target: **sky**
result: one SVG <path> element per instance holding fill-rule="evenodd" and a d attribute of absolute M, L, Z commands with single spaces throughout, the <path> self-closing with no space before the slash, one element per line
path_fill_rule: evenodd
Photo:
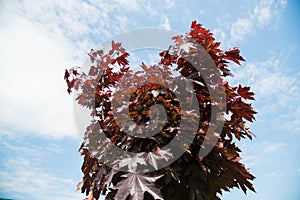
<path fill-rule="evenodd" d="M 84 195 L 75 189 L 82 176 L 80 169 L 82 160 L 77 151 L 82 141 L 74 123 L 73 110 L 73 97 L 67 94 L 63 77 L 65 69 L 81 65 L 85 60 L 90 49 L 95 48 L 113 36 L 132 29 L 147 27 L 159 27 L 184 33 L 188 32 L 192 21 L 196 20 L 214 33 L 217 40 L 222 42 L 221 48 L 226 49 L 237 46 L 246 60 L 241 66 L 232 65 L 232 70 L 235 76 L 229 80 L 232 84 L 250 86 L 255 93 L 256 101 L 252 104 L 258 112 L 255 123 L 249 125 L 256 136 L 252 141 L 244 140 L 238 143 L 242 150 L 243 161 L 256 178 L 253 182 L 257 193 L 249 191 L 246 196 L 241 190 L 234 189 L 230 192 L 224 192 L 222 199 L 226 200 L 239 199 L 251 200 L 270 199 L 276 200 L 285 199 L 300 199 L 300 144 L 300 82 L 300 67 L 298 63 L 300 42 L 300 3 L 296 1 L 276 0 L 253 0 L 237 1 L 233 0 L 223 1 L 219 0 L 203 1 L 149 1 L 145 0 L 91 1 L 70 0 L 60 1 L 45 0 L 41 1 L 28 0 L 10 1 L 0 0 L 0 151 L 0 198 L 49 200 L 53 199 L 66 200 L 83 199 Z"/>

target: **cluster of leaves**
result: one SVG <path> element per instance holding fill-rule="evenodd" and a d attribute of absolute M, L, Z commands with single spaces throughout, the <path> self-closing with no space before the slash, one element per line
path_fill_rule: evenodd
<path fill-rule="evenodd" d="M 235 187 L 242 189 L 246 193 L 247 189 L 255 191 L 251 182 L 254 178 L 240 161 L 240 150 L 234 142 L 235 138 L 239 140 L 247 137 L 251 139 L 253 134 L 249 131 L 246 121 L 252 122 L 256 113 L 248 101 L 254 99 L 249 87 L 233 87 L 224 81 L 224 77 L 232 75 L 229 69 L 230 60 L 240 65 L 240 61 L 244 61 L 237 47 L 226 51 L 219 49 L 220 42 L 216 42 L 211 32 L 193 20 L 190 32 L 186 35 L 173 37 L 175 44 L 159 54 L 161 59 L 159 64 L 148 67 L 143 63 L 141 66 L 153 82 L 137 89 L 130 97 L 129 105 L 123 105 L 123 98 L 129 98 L 116 93 L 116 89 L 121 91 L 129 88 L 135 82 L 142 81 L 143 75 L 131 71 L 127 58 L 129 55 L 121 45 L 112 41 L 112 49 L 108 52 L 91 50 L 89 55 L 93 64 L 87 75 L 76 68 L 66 70 L 65 77 L 69 93 L 74 89 L 79 92 L 76 99 L 79 104 L 92 110 L 93 120 L 86 130 L 84 141 L 80 148 L 80 152 L 85 157 L 81 169 L 84 175 L 82 180 L 78 185 L 78 189 L 86 193 L 88 200 L 99 199 L 100 195 L 106 195 L 106 199 L 219 199 L 217 194 Z M 193 84 L 193 89 L 199 103 L 200 112 L 198 131 L 193 143 L 185 149 L 185 153 L 169 166 L 157 170 L 157 159 L 168 159 L 173 156 L 161 149 L 164 145 L 168 144 L 178 132 L 181 117 L 188 117 L 188 113 L 182 113 L 178 101 L 171 91 L 167 90 L 158 84 L 154 84 L 160 71 L 167 75 L 161 78 L 172 81 L 172 71 L 177 71 L 184 77 L 188 78 Z M 205 138 L 208 127 L 211 123 L 211 99 L 207 85 L 203 77 L 183 55 L 184 54 L 195 60 L 202 59 L 196 55 L 197 48 L 193 48 L 193 42 L 201 45 L 211 58 L 221 73 L 221 78 L 213 74 L 208 75 L 214 82 L 224 86 L 226 95 L 226 113 L 228 117 L 224 118 L 224 126 L 217 143 L 209 154 L 203 158 L 199 156 L 199 151 Z M 138 126 L 128 127 L 119 127 L 113 115 L 113 109 L 111 104 L 112 98 L 117 99 L 118 105 L 121 109 L 128 106 L 131 120 L 138 124 L 147 124 L 149 120 L 149 106 L 156 104 L 162 104 L 166 110 L 168 121 L 160 131 L 152 137 L 146 138 L 139 138 L 125 134 L 124 129 L 138 129 Z M 120 172 L 113 169 L 106 163 L 102 162 L 97 158 L 104 154 L 105 148 L 110 148 L 99 136 L 99 131 L 103 132 L 112 143 L 125 151 L 138 152 L 147 152 L 147 160 L 140 160 L 141 164 L 150 164 L 156 170 L 145 174 Z M 117 88 L 117 84 L 125 74 L 134 77 L 123 84 Z M 120 163 L 136 170 L 137 166 L 132 166 L 128 163 Z M 110 154 L 112 160 L 118 161 L 118 157 Z"/>

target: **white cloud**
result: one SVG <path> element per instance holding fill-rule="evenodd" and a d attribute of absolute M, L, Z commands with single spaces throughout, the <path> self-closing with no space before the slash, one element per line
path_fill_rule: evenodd
<path fill-rule="evenodd" d="M 163 19 L 162 28 L 163 26 L 166 30 L 170 30 L 171 28 L 168 17 L 166 16 L 164 16 Z"/>
<path fill-rule="evenodd" d="M 246 63 L 241 70 L 241 68 L 234 73 L 235 75 L 234 79 L 240 81 L 244 82 L 252 86 L 252 89 L 256 92 L 256 96 L 260 98 L 268 98 L 272 97 L 274 100 L 274 95 L 278 94 L 279 96 L 283 92 L 287 92 L 293 95 L 296 89 L 297 91 L 296 78 L 291 76 L 285 71 L 284 62 L 281 61 L 282 57 L 277 55 L 273 55 L 263 61 L 259 61 L 252 63 Z M 276 84 L 276 89 L 274 89 L 274 84 Z"/>
<path fill-rule="evenodd" d="M 284 7 L 287 5 L 287 0 L 279 0 L 279 4 Z"/>
<path fill-rule="evenodd" d="M 233 43 L 240 41 L 242 41 L 245 36 L 250 33 L 254 28 L 253 29 L 253 24 L 252 20 L 247 18 L 242 18 L 244 19 L 238 19 L 232 26 L 230 31 L 231 41 Z"/>
<path fill-rule="evenodd" d="M 165 4 L 166 8 L 169 9 L 174 8 L 176 4 L 177 3 L 173 0 L 167 0 Z"/>
<path fill-rule="evenodd" d="M 46 0 L 42 1 L 26 0 L 28 1 L 9 1 L 1 2 L 0 23 L 1 28 L 0 33 L 0 51 L 1 55 L 0 62 L 1 69 L 0 78 L 1 97 L 0 120 L 0 129 L 4 131 L 8 130 L 45 136 L 62 137 L 66 136 L 75 137 L 72 109 L 72 98 L 66 94 L 66 85 L 63 80 L 64 69 L 82 64 L 88 51 L 113 35 L 127 29 L 131 26 L 139 26 L 145 22 L 141 19 L 138 25 L 135 14 L 152 15 L 163 10 L 155 11 L 149 2 L 137 0 L 109 2 L 97 1 L 93 2 L 68 0 L 63 2 Z M 164 27 L 170 28 L 168 18 L 164 17 Z M 157 17 L 157 26 L 160 22 Z"/>
<path fill-rule="evenodd" d="M 98 43 L 110 37 L 114 33 L 122 31 L 128 26 L 135 23 L 134 18 L 127 18 L 123 13 L 124 8 L 138 12 L 141 4 L 136 1 L 114 3 L 94 2 L 94 4 L 84 1 L 36 1 L 30 0 L 26 1 L 13 1 L 1 2 L 0 23 L 1 28 L 0 33 L 0 55 L 0 87 L 1 91 L 0 108 L 0 129 L 15 131 L 19 133 L 56 137 L 75 137 L 72 108 L 72 97 L 67 95 L 66 86 L 63 80 L 64 69 L 82 64 L 89 49 L 99 45 Z M 115 15 L 109 16 L 112 12 Z"/>
<path fill-rule="evenodd" d="M 247 149 L 247 155 L 245 155 L 243 160 L 246 164 L 246 166 L 251 168 L 255 166 L 260 166 L 269 165 L 269 161 L 273 158 L 282 154 L 288 151 L 288 148 L 286 143 L 280 142 L 276 142 L 264 141 L 262 142 L 250 144 L 241 144 L 242 148 L 240 149 Z"/>
<path fill-rule="evenodd" d="M 278 125 L 277 129 L 287 131 L 290 133 L 300 133 L 299 122 L 300 118 L 298 113 L 300 102 L 300 92 L 299 75 L 293 71 L 289 70 L 285 60 L 288 56 L 289 53 L 282 53 L 272 53 L 266 60 L 246 63 L 244 67 L 232 68 L 237 70 L 233 70 L 234 77 L 229 81 L 233 81 L 233 85 L 241 84 L 247 86 L 251 86 L 251 90 L 255 92 L 255 98 L 254 107 L 258 112 L 259 120 L 264 120 L 265 126 L 269 125 L 271 126 Z"/>
<path fill-rule="evenodd" d="M 236 45 L 236 43 L 241 42 L 244 40 L 247 35 L 255 33 L 257 28 L 263 28 L 272 23 L 272 26 L 276 25 L 277 22 L 280 16 L 282 10 L 286 5 L 286 1 L 263 0 L 260 0 L 259 2 L 247 16 L 243 18 L 238 18 L 237 21 L 232 24 L 230 30 L 230 37 L 229 46 Z"/>
<path fill-rule="evenodd" d="M 271 172 L 265 175 L 264 177 L 289 177 L 300 176 L 300 168 L 295 168 L 297 169 L 292 169 L 278 170 Z"/>
<path fill-rule="evenodd" d="M 272 16 L 271 12 L 273 1 L 265 0 L 263 1 L 261 1 L 260 4 L 255 7 L 254 10 L 253 15 L 249 18 L 255 19 L 258 21 L 257 25 L 261 27 L 266 24 L 270 21 Z"/>
<path fill-rule="evenodd" d="M 126 26 L 127 28 L 130 23 L 130 19 L 128 17 L 120 15 L 117 15 L 116 18 L 117 21 L 119 21 L 119 25 L 118 23 L 115 28 L 117 29 L 126 30 Z"/>
<path fill-rule="evenodd" d="M 5 20 L 2 16 L 0 21 L 1 27 L 0 37 L 1 45 L 0 51 L 1 55 L 0 61 L 1 71 L 0 79 L 1 97 L 0 101 L 1 105 L 0 112 L 0 126 L 5 129 L 6 128 L 37 133 L 44 135 L 52 135 L 58 137 L 64 135 L 71 136 L 74 132 L 72 118 L 72 99 L 65 94 L 66 87 L 63 82 L 63 74 L 67 64 L 71 64 L 72 57 L 69 52 L 70 48 L 70 44 L 65 40 L 59 37 L 50 38 L 40 32 L 44 31 L 35 26 L 29 21 L 11 13 L 7 13 L 5 17 L 10 20 Z"/>
<path fill-rule="evenodd" d="M 287 146 L 287 144 L 279 142 L 275 143 L 268 143 L 267 142 L 263 143 L 264 147 L 263 146 L 261 153 L 263 154 L 267 154 L 278 153 L 279 151 L 283 151 Z"/>
<path fill-rule="evenodd" d="M 43 200 L 58 199 L 66 200 L 77 199 L 83 199 L 84 195 L 79 192 L 75 192 L 76 185 L 79 180 L 74 180 L 72 175 L 68 173 L 63 173 L 62 169 L 70 166 L 63 166 L 65 161 L 60 161 L 59 168 L 52 167 L 58 159 L 59 161 L 58 155 L 65 155 L 61 146 L 53 141 L 41 142 L 41 144 L 37 144 L 31 141 L 20 140 L 20 138 L 9 139 L 5 138 L 0 138 L 0 151 L 7 154 L 0 158 L 0 176 L 2 181 L 0 183 L 0 191 L 4 194 L 11 198 L 23 200 L 24 199 L 39 199 Z M 76 174 L 75 177 L 79 177 Z M 73 178 L 65 178 L 67 177 L 71 177 Z"/>
<path fill-rule="evenodd" d="M 45 200 L 56 199 L 64 200 L 83 199 L 84 196 L 78 192 L 76 194 L 75 190 L 76 182 L 70 179 L 66 179 L 55 176 L 47 173 L 45 169 L 36 167 L 30 160 L 23 158 L 13 158 L 5 160 L 2 166 L 6 169 L 0 171 L 0 175 L 2 180 L 4 180 L 0 182 L 0 190 L 6 193 L 11 193 L 11 196 L 18 199 L 26 199 L 29 195 L 35 199 Z M 74 192 L 67 189 L 69 188 L 74 188 Z"/>
<path fill-rule="evenodd" d="M 142 2 L 138 2 L 137 0 L 120 0 L 116 1 L 116 4 L 124 9 L 129 10 L 139 10 L 141 9 L 140 5 L 142 5 Z"/>

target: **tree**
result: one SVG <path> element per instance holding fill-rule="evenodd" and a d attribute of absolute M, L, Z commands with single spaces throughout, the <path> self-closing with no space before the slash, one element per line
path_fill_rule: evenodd
<path fill-rule="evenodd" d="M 211 32 L 193 20 L 189 34 L 173 37 L 174 44 L 159 54 L 161 61 L 156 65 L 147 66 L 142 62 L 143 76 L 138 72 L 132 72 L 128 59 L 129 55 L 120 43 L 112 41 L 111 50 L 106 53 L 102 50 L 92 50 L 89 54 L 93 66 L 90 67 L 88 74 L 82 72 L 77 68 L 66 69 L 65 76 L 69 94 L 73 89 L 78 92 L 77 101 L 81 106 L 91 109 L 93 118 L 90 125 L 86 129 L 84 141 L 79 150 L 84 159 L 82 167 L 83 179 L 78 185 L 78 189 L 86 193 L 88 199 L 99 199 L 100 195 L 106 195 L 106 199 L 200 199 L 218 199 L 222 192 L 234 188 L 241 188 L 245 194 L 248 189 L 255 191 L 251 182 L 254 178 L 240 161 L 240 150 L 233 141 L 243 139 L 247 137 L 251 139 L 253 135 L 246 124 L 246 121 L 253 122 L 256 112 L 248 101 L 254 100 L 254 93 L 250 91 L 250 87 L 232 86 L 223 79 L 232 75 L 229 69 L 230 60 L 240 66 L 240 61 L 245 61 L 236 47 L 223 52 L 219 47 L 221 42 L 216 42 Z M 165 80 L 175 81 L 172 77 L 172 71 L 177 71 L 182 76 L 189 79 L 193 86 L 192 90 L 196 95 L 198 108 L 201 114 L 197 116 L 197 132 L 190 145 L 185 148 L 183 154 L 171 164 L 163 167 L 158 167 L 159 161 L 171 159 L 173 155 L 161 148 L 167 144 L 180 132 L 180 121 L 194 117 L 192 109 L 185 112 L 181 110 L 179 101 L 174 93 L 161 85 L 155 83 L 156 74 L 163 72 Z M 213 106 L 208 84 L 213 84 L 214 88 L 223 87 L 226 95 L 226 110 L 220 117 L 224 124 L 221 133 L 217 137 L 217 142 L 205 157 L 200 157 L 199 152 L 207 138 L 208 127 L 214 123 L 211 119 L 212 114 L 211 110 Z M 152 105 L 161 104 L 166 112 L 167 122 L 154 136 L 143 138 L 135 137 L 127 134 L 123 129 L 138 130 L 138 125 L 146 125 L 151 120 L 149 116 L 158 111 L 149 109 Z M 214 80 L 208 83 L 204 74 L 198 72 L 191 62 L 201 60 L 193 42 L 201 46 L 208 54 L 220 72 L 220 78 L 214 74 L 209 74 L 209 78 Z M 116 145 L 121 151 L 127 151 L 135 153 L 145 152 L 147 158 L 136 157 L 137 164 L 133 165 L 131 160 L 119 159 L 117 155 L 106 151 Z M 122 128 L 117 124 L 121 119 L 114 116 L 114 108 L 126 109 L 127 106 L 131 117 L 125 120 L 136 122 Z M 133 88 L 134 92 L 126 96 L 115 91 L 122 91 L 130 89 L 135 82 L 142 82 L 145 72 L 153 81 L 138 88 Z M 133 172 L 147 163 L 154 169 L 145 173 Z M 133 79 L 126 79 L 121 86 L 117 84 L 124 75 L 134 77 Z M 113 168 L 114 165 L 127 168 L 130 172 L 122 170 L 118 171 Z M 99 137 L 99 131 L 105 135 L 113 145 L 107 143 L 105 139 Z M 110 160 L 104 162 L 99 158 L 109 153 Z M 130 98 L 129 104 L 123 105 L 123 98 Z M 187 55 L 192 59 L 188 60 L 183 55 Z M 112 102 L 113 96 L 115 100 L 113 109 Z M 159 124 L 160 120 L 153 121 Z M 139 130 L 142 135 L 144 130 Z"/>

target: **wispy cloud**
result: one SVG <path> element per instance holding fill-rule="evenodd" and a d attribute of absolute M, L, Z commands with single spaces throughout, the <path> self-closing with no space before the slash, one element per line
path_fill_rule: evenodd
<path fill-rule="evenodd" d="M 276 142 L 264 141 L 258 143 L 242 145 L 243 149 L 247 149 L 247 154 L 244 158 L 244 162 L 246 163 L 247 167 L 251 168 L 255 166 L 261 167 L 262 166 L 269 166 L 269 161 L 276 156 L 282 155 L 283 154 L 288 151 L 288 147 L 286 143 L 280 142 Z"/>
<path fill-rule="evenodd" d="M 272 26 L 276 25 L 277 21 L 278 21 L 281 14 L 282 9 L 286 6 L 287 2 L 283 0 L 279 1 L 269 0 L 261 0 L 249 13 L 247 16 L 239 18 L 231 25 L 230 32 L 229 46 L 236 45 L 236 44 L 245 40 L 246 36 L 250 35 L 255 33 L 257 28 L 263 28 L 272 23 Z"/>
<path fill-rule="evenodd" d="M 276 53 L 271 53 L 269 57 L 262 61 L 259 61 L 246 63 L 244 67 L 234 68 L 237 72 L 234 72 L 235 76 L 232 80 L 234 80 L 234 84 L 242 83 L 242 84 L 250 86 L 255 93 L 256 99 L 254 108 L 259 111 L 258 115 L 260 119 L 269 119 L 268 121 L 264 121 L 265 125 L 280 124 L 277 131 L 282 130 L 287 131 L 290 133 L 300 133 L 300 129 L 298 125 L 300 120 L 299 114 L 300 106 L 300 83 L 299 85 L 300 72 L 295 65 L 295 70 L 291 70 L 292 66 L 287 66 L 286 58 L 290 54 L 285 52 L 283 53 L 278 52 Z"/>
<path fill-rule="evenodd" d="M 133 0 L 120 0 L 116 1 L 116 4 L 121 7 L 128 10 L 139 11 L 140 11 L 141 7 L 141 3 L 142 3 L 141 1 Z"/>
<path fill-rule="evenodd" d="M 6 16 L 9 20 L 5 20 L 2 16 L 0 22 L 2 28 L 0 34 L 1 47 L 0 50 L 1 55 L 0 62 L 1 67 L 0 84 L 1 89 L 0 128 L 25 132 L 31 132 L 43 135 L 49 135 L 58 137 L 63 135 L 71 136 L 74 132 L 72 120 L 72 99 L 64 94 L 65 86 L 62 80 L 65 65 L 73 63 L 69 50 L 70 45 L 66 40 L 59 37 L 50 38 L 43 34 L 41 29 L 40 29 L 29 21 L 17 15 L 7 14 Z"/>
<path fill-rule="evenodd" d="M 64 200 L 83 199 L 83 195 L 75 192 L 75 188 L 76 182 L 70 179 L 66 179 L 58 177 L 54 175 L 47 173 L 45 169 L 36 167 L 34 165 L 30 160 L 22 158 L 13 158 L 5 160 L 3 166 L 5 169 L 0 171 L 0 175 L 2 180 L 0 184 L 0 189 L 1 191 L 11 195 L 11 197 L 19 199 L 26 199 L 30 197 L 34 199 L 48 200 L 53 199 L 60 199 Z M 67 189 L 69 187 L 74 187 L 74 193 Z"/>
<path fill-rule="evenodd" d="M 155 3 L 150 3 L 144 0 L 117 1 L 113 2 L 95 1 L 74 1 L 68 0 L 63 2 L 46 0 L 40 1 L 30 0 L 26 1 L 9 1 L 1 2 L 0 23 L 0 40 L 1 44 L 0 51 L 1 55 L 0 62 L 1 69 L 0 78 L 1 97 L 0 120 L 0 129 L 53 137 L 75 137 L 72 108 L 72 97 L 66 95 L 66 86 L 63 80 L 64 69 L 82 64 L 87 57 L 86 53 L 114 35 L 132 28 L 150 26 L 145 24 L 145 16 L 155 16 L 155 18 L 150 18 L 152 25 L 161 26 L 171 29 L 167 11 L 173 9 L 174 3 L 168 3 L 167 7 L 157 7 L 153 9 Z M 164 16 L 162 24 L 160 16 Z"/>
<path fill-rule="evenodd" d="M 300 176 L 300 168 L 295 168 L 297 169 L 286 170 L 288 169 L 284 170 L 279 170 L 271 172 L 265 175 L 264 177 L 280 177 L 295 176 Z"/>
<path fill-rule="evenodd" d="M 0 51 L 1 55 L 0 62 L 1 69 L 0 78 L 1 97 L 0 102 L 0 129 L 5 130 L 54 137 L 75 137 L 72 108 L 72 96 L 67 96 L 66 86 L 63 80 L 64 69 L 79 65 L 87 59 L 86 52 L 95 47 L 101 42 L 115 34 L 125 30 L 131 26 L 136 25 L 136 19 L 132 14 L 133 12 L 140 13 L 151 12 L 151 10 L 141 11 L 143 7 L 152 8 L 146 2 L 130 1 L 119 1 L 115 3 L 107 2 L 69 1 L 29 1 L 13 1 L 1 2 L 0 23 L 0 40 L 1 44 Z"/>
<path fill-rule="evenodd" d="M 169 20 L 167 16 L 164 16 L 163 19 L 162 27 L 163 27 L 167 30 L 171 30 L 171 28 Z"/>
<path fill-rule="evenodd" d="M 1 178 L 0 187 L 0 193 L 4 194 L 8 197 L 22 200 L 23 199 L 39 199 L 43 200 L 58 199 L 66 200 L 77 199 L 83 199 L 84 195 L 75 192 L 75 187 L 78 181 L 71 178 L 65 178 L 70 176 L 65 176 L 61 177 L 62 174 L 59 169 L 49 167 L 50 164 L 49 159 L 63 153 L 60 146 L 52 142 L 48 142 L 43 145 L 32 144 L 27 141 L 19 141 L 16 139 L 11 140 L 9 139 L 0 139 L 0 144 L 1 146 L 0 151 L 6 153 L 6 156 L 0 158 L 0 174 Z"/>

